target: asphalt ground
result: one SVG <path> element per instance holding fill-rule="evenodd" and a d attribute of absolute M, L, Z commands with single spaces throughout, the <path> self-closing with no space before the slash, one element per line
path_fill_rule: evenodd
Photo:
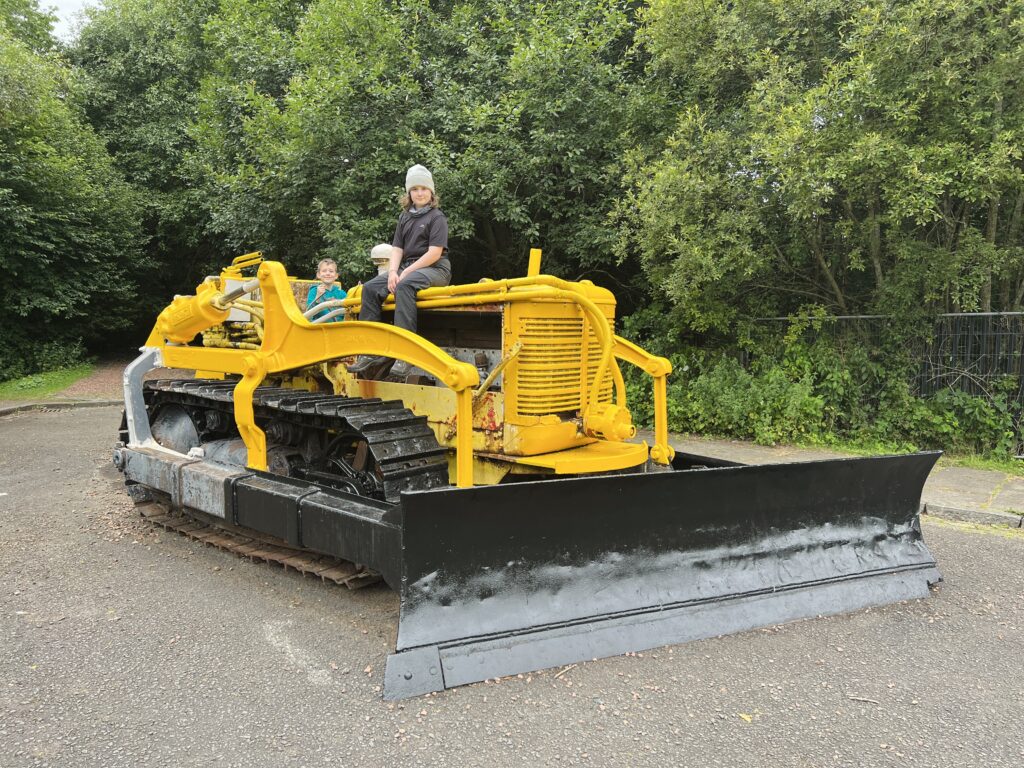
<path fill-rule="evenodd" d="M 395 641 L 398 599 L 383 586 L 348 592 L 273 566 L 253 563 L 153 527 L 138 517 L 108 462 L 120 413 L 117 407 L 11 413 L 0 422 L 0 766 L 564 766 L 1018 766 L 1024 763 L 1024 533 L 935 519 L 924 522 L 925 537 L 946 579 L 929 598 L 835 617 L 815 619 L 476 685 L 397 703 L 380 700 L 384 662 Z"/>

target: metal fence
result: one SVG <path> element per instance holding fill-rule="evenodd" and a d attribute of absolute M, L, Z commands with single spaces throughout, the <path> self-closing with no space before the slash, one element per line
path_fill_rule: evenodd
<path fill-rule="evenodd" d="M 922 355 L 918 384 L 919 391 L 925 395 L 947 388 L 964 391 L 976 395 L 991 395 L 995 384 L 1005 381 L 1007 377 L 1016 377 L 1016 399 L 1021 400 L 1021 376 L 1024 366 L 1024 313 L 974 313 L 942 315 L 936 319 L 934 332 Z"/>
<path fill-rule="evenodd" d="M 1024 312 L 1002 313 L 967 313 L 937 315 L 930 331 L 908 341 L 905 334 L 900 337 L 902 344 L 909 345 L 907 351 L 917 363 L 916 388 L 918 394 L 927 395 L 946 389 L 960 390 L 974 395 L 991 397 L 997 389 L 1003 391 L 1009 376 L 1018 402 L 1024 405 Z M 782 334 L 795 319 L 808 322 L 806 333 L 812 338 L 826 336 L 835 344 L 855 343 L 877 351 L 893 341 L 890 335 L 894 324 L 891 317 L 874 315 L 804 318 L 763 318 L 758 321 L 767 325 L 777 323 Z"/>

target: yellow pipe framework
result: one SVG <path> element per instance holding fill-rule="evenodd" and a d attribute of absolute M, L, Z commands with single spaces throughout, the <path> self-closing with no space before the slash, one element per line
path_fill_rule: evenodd
<path fill-rule="evenodd" d="M 602 356 L 594 378 L 594 386 L 599 388 L 604 376 L 613 365 L 613 335 L 608 327 L 608 321 L 600 309 L 577 285 L 549 275 L 538 275 L 531 277 L 486 281 L 476 284 L 437 287 L 424 289 L 418 293 L 417 307 L 425 309 L 547 299 L 570 301 L 578 304 L 588 317 L 602 347 Z M 625 404 L 625 393 L 621 373 L 617 371 L 613 373 L 616 389 L 616 401 L 620 406 Z M 585 415 L 590 399 L 589 388 L 585 387 L 581 393 L 581 409 Z M 361 295 L 342 301 L 346 307 L 361 307 Z M 390 309 L 394 308 L 393 296 L 383 306 Z"/>
<path fill-rule="evenodd" d="M 617 404 L 624 406 L 626 401 L 624 380 L 618 365 L 612 364 L 613 356 L 631 363 L 652 376 L 654 383 L 655 421 L 655 443 L 651 450 L 651 458 L 658 463 L 668 465 L 674 456 L 674 450 L 668 443 L 667 408 L 667 376 L 672 371 L 671 363 L 665 358 L 652 355 L 636 345 L 611 333 L 608 328 L 607 321 L 599 307 L 583 293 L 578 285 L 547 275 L 538 275 L 494 281 L 489 280 L 474 284 L 423 289 L 418 294 L 417 308 L 438 308 L 530 300 L 541 298 L 574 301 L 587 314 L 602 346 L 602 357 L 594 379 L 594 386 L 598 388 L 609 366 L 612 370 Z M 590 397 L 589 390 L 585 387 L 581 393 L 581 408 L 586 418 Z M 357 295 L 342 301 L 346 307 L 360 307 L 362 297 Z M 393 296 L 383 305 L 387 308 L 394 308 Z"/>
<path fill-rule="evenodd" d="M 655 440 L 650 452 L 652 460 L 663 465 L 669 464 L 674 457 L 675 452 L 668 442 L 667 407 L 667 377 L 672 369 L 669 359 L 653 355 L 627 340 L 615 335 L 615 351 L 616 357 L 634 365 L 652 376 L 654 385 L 655 421 Z"/>

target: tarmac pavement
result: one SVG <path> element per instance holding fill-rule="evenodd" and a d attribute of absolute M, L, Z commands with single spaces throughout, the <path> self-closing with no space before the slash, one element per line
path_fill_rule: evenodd
<path fill-rule="evenodd" d="M 382 702 L 380 688 L 386 655 L 394 648 L 398 598 L 382 586 L 353 592 L 229 554 L 155 528 L 137 516 L 109 462 L 119 406 L 25 411 L 0 415 L 0 706 L 0 768 L 31 766 L 346 766 L 774 766 L 1020 766 L 1024 761 L 1021 661 L 1024 648 L 1024 531 L 928 518 L 923 533 L 946 579 L 927 598 L 833 617 L 819 618 L 484 683 L 397 703 Z M 736 451 L 785 451 L 733 445 Z M 940 484 L 937 498 L 954 498 Z"/>

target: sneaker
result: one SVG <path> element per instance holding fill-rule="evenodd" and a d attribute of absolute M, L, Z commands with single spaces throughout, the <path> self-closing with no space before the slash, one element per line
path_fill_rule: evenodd
<path fill-rule="evenodd" d="M 408 363 L 399 359 L 390 370 L 390 375 L 399 378 L 403 379 L 410 375 L 413 367 Z"/>

